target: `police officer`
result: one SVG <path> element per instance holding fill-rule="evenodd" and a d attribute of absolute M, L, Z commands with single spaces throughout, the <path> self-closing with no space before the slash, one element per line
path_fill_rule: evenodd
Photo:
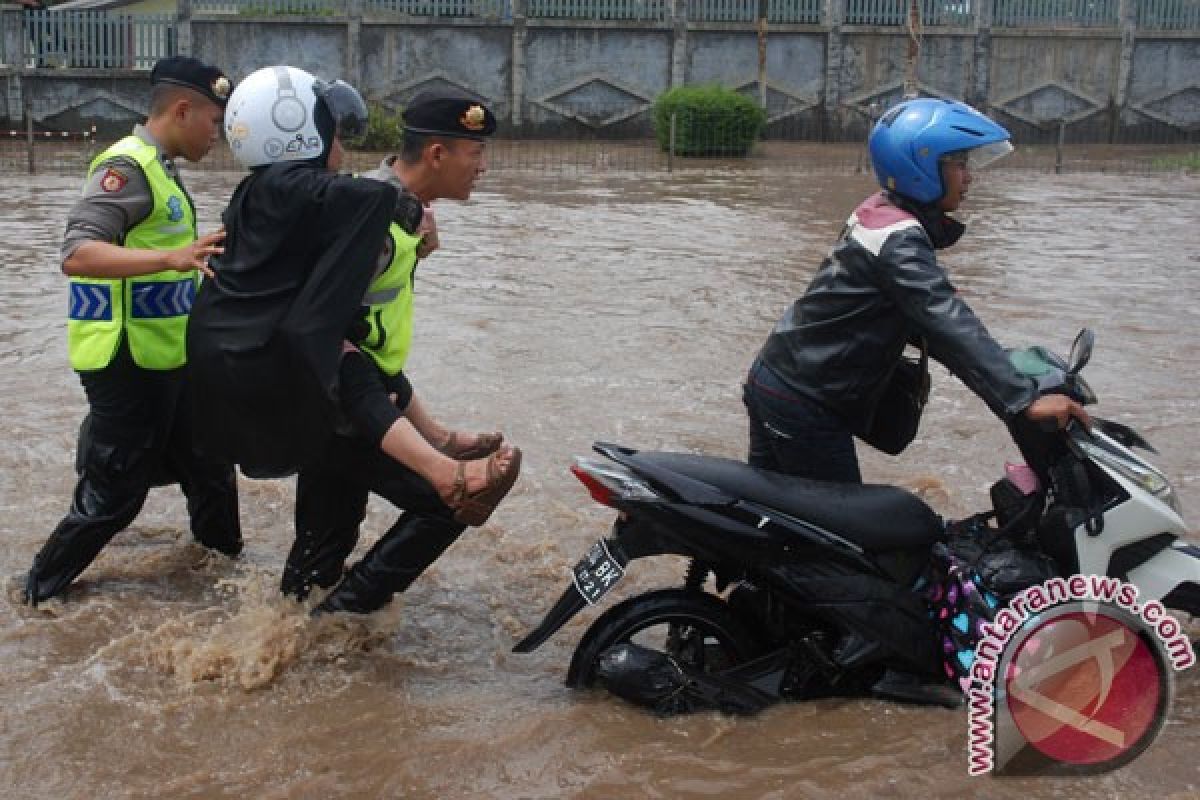
<path fill-rule="evenodd" d="M 152 70 L 148 121 L 93 159 L 81 198 L 69 213 L 62 253 L 62 270 L 69 276 L 68 345 L 70 364 L 79 374 L 91 410 L 81 428 L 76 467 L 79 477 L 71 507 L 35 558 L 26 583 L 25 599 L 31 606 L 61 593 L 92 561 L 110 539 L 134 520 L 152 486 L 178 482 L 187 498 L 192 533 L 201 544 L 233 557 L 243 549 L 232 466 L 200 457 L 194 450 L 187 404 L 184 333 L 201 271 L 206 273 L 208 257 L 221 252 L 222 231 L 198 237 L 194 208 L 173 161 L 179 156 L 198 162 L 216 143 L 231 82 L 220 70 L 189 57 L 161 59 Z"/>
<path fill-rule="evenodd" d="M 297 485 L 296 540 L 285 566 L 282 591 L 304 598 L 314 584 L 326 588 L 341 580 L 317 610 L 364 613 L 379 609 L 411 584 L 462 532 L 466 524 L 481 525 L 517 476 L 521 451 L 513 448 L 509 479 L 486 500 L 476 516 L 464 483 L 460 498 L 439 497 L 434 487 L 362 437 L 337 436 L 322 457 L 300 471 Z M 417 262 L 438 247 L 437 230 L 429 204 L 443 198 L 465 201 L 486 169 L 485 140 L 496 130 L 495 114 L 473 98 L 457 93 L 423 92 L 414 97 L 404 113 L 405 131 L 401 154 L 389 157 L 368 176 L 413 193 L 425 206 L 420 227 L 412 235 L 393 222 L 386 247 L 364 302 L 365 332 L 355 344 L 369 357 L 396 394 L 399 408 L 422 436 L 454 459 L 480 459 L 503 448 L 502 434 L 464 434 L 444 429 L 425 408 L 402 373 L 412 340 L 413 285 Z M 370 491 L 407 510 L 363 558 L 343 577 L 344 562 L 356 544 Z"/>

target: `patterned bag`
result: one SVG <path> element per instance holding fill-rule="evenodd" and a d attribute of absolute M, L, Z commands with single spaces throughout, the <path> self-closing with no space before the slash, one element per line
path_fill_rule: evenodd
<path fill-rule="evenodd" d="M 929 615 L 936 629 L 939 655 L 947 679 L 956 680 L 963 689 L 969 682 L 969 673 L 975 657 L 975 648 L 982 635 L 982 625 L 993 620 L 999 604 L 998 598 L 985 588 L 981 576 L 943 544 L 934 545 L 931 563 L 923 579 L 925 596 L 929 607 Z"/>

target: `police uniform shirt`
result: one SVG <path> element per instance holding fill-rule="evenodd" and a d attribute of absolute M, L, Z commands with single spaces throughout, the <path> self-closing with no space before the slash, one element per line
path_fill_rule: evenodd
<path fill-rule="evenodd" d="M 153 208 L 154 200 L 148 181 L 141 168 L 133 159 L 123 156 L 116 156 L 99 164 L 85 184 L 81 197 L 69 211 L 61 254 L 63 263 L 85 242 L 92 241 L 120 244 L 126 232 L 148 216 Z M 139 124 L 134 127 L 133 134 L 158 149 L 158 158 L 168 176 L 187 194 L 173 160 L 164 157 L 157 142 L 144 126 Z"/>

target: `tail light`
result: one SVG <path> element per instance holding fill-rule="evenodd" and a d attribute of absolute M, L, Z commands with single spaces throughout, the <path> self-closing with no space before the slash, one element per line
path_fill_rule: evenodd
<path fill-rule="evenodd" d="M 643 480 L 631 471 L 619 465 L 587 458 L 577 458 L 574 465 L 569 469 L 588 490 L 594 500 L 603 505 L 613 508 L 619 508 L 620 501 L 625 500 L 644 501 L 658 499 L 659 495 Z"/>

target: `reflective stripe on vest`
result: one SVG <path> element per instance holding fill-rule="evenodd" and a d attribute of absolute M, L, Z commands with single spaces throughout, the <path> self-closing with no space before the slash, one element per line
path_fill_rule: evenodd
<path fill-rule="evenodd" d="M 102 369 L 110 363 L 124 335 L 135 363 L 146 369 L 162 370 L 178 368 L 186 363 L 185 337 L 187 320 L 194 298 L 197 284 L 195 275 L 168 270 L 124 279 L 106 279 L 75 277 L 71 278 L 68 313 L 68 348 L 72 367 L 81 371 Z M 103 163 L 118 155 L 139 164 L 152 193 L 152 207 L 148 216 L 124 234 L 123 246 L 135 249 L 170 250 L 186 246 L 196 239 L 194 207 L 184 189 L 164 171 L 157 148 L 136 136 L 125 137 L 92 160 L 89 176 Z"/>
<path fill-rule="evenodd" d="M 112 296 L 111 287 L 106 285 L 93 285 L 71 282 L 70 288 L 69 319 L 78 320 L 86 320 L 107 321 L 112 320 L 113 316 Z"/>
<path fill-rule="evenodd" d="M 372 292 L 370 291 L 364 296 L 363 305 L 368 306 L 380 306 L 385 305 L 396 299 L 400 295 L 401 288 L 391 288 Z"/>
<path fill-rule="evenodd" d="M 189 278 L 171 282 L 146 283 L 132 280 L 131 294 L 133 299 L 132 317 L 148 319 L 181 316 L 187 315 L 190 311 L 195 297 L 196 287 L 195 281 Z"/>
<path fill-rule="evenodd" d="M 393 256 L 386 268 L 371 283 L 362 303 L 369 308 L 367 321 L 371 331 L 359 347 L 370 355 L 382 371 L 389 376 L 398 374 L 405 365 L 411 342 L 413 327 L 413 289 L 412 282 L 417 260 L 415 252 L 421 238 L 412 236 L 393 223 L 388 230 L 393 244 Z"/>

